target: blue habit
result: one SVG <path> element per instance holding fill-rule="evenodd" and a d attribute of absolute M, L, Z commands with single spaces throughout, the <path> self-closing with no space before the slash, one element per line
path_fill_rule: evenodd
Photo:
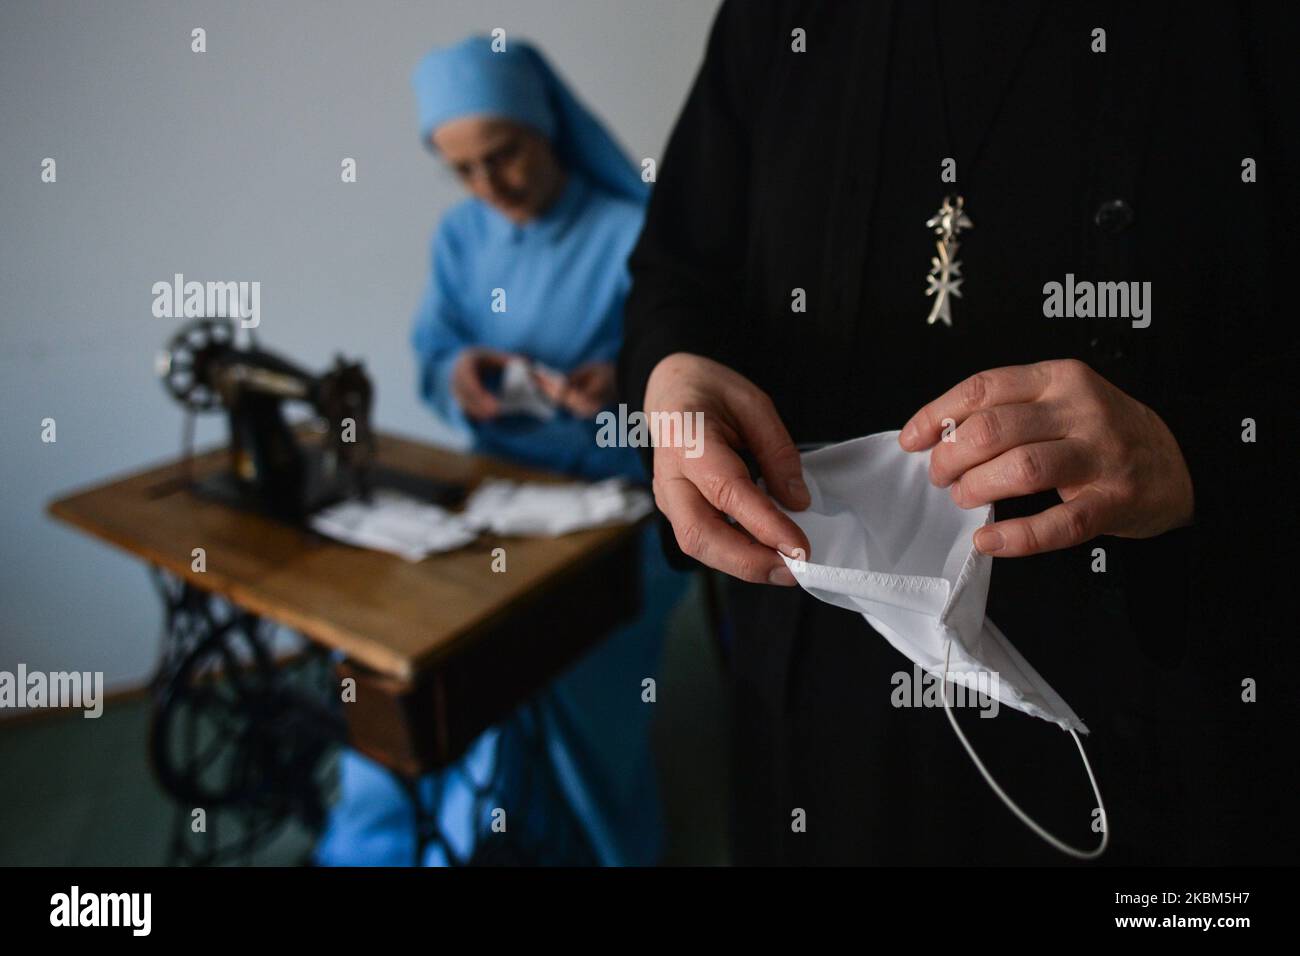
<path fill-rule="evenodd" d="M 614 476 L 647 480 L 636 449 L 598 447 L 594 420 L 578 420 L 563 412 L 547 423 L 518 415 L 484 423 L 467 420 L 449 392 L 450 369 L 462 347 L 478 344 L 524 355 L 564 373 L 592 360 L 613 361 L 621 344 L 622 308 L 630 282 L 625 263 L 641 227 L 645 190 L 633 168 L 533 49 L 517 42 L 512 56 L 488 53 L 486 40 L 474 39 L 429 55 L 415 72 L 423 139 L 440 122 L 471 112 L 487 112 L 528 123 L 551 137 L 568 176 L 560 195 L 539 217 L 519 226 L 476 197 L 465 200 L 446 213 L 432 239 L 429 282 L 412 328 L 422 398 L 438 415 L 469 433 L 478 451 L 591 480 Z M 669 569 L 651 528 L 639 535 L 644 610 L 499 725 L 483 733 L 458 762 L 417 782 L 422 805 L 436 818 L 441 837 L 428 845 L 420 862 L 434 866 L 476 859 L 549 864 L 653 864 L 662 854 L 663 826 L 649 736 L 654 704 L 642 701 L 643 680 L 657 676 L 664 626 L 685 587 L 686 577 Z M 341 794 L 317 849 L 316 862 L 327 865 L 403 865 L 416 861 L 415 815 L 409 796 L 388 771 L 351 749 L 341 756 Z M 508 841 L 492 828 L 504 823 Z"/>

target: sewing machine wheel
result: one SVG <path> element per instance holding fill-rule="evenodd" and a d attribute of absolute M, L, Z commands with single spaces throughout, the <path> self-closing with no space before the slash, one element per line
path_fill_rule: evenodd
<path fill-rule="evenodd" d="M 269 623 L 239 612 L 181 657 L 159 681 L 151 738 L 152 763 L 163 787 L 186 806 L 251 812 L 279 822 L 294 814 L 319 827 L 324 811 L 312 782 L 322 758 L 341 735 L 338 719 L 320 702 L 289 682 L 270 656 L 268 635 L 259 632 Z"/>
<path fill-rule="evenodd" d="M 181 404 L 194 411 L 208 411 L 220 406 L 220 396 L 210 387 L 203 372 L 204 365 L 213 354 L 230 348 L 234 340 L 235 330 L 233 320 L 226 318 L 200 318 L 182 327 L 169 341 L 158 357 L 158 372 L 168 392 Z"/>

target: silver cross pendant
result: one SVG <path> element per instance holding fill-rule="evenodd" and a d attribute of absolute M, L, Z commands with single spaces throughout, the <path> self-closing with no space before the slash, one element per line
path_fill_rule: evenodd
<path fill-rule="evenodd" d="M 927 321 L 928 325 L 940 320 L 947 326 L 952 327 L 951 297 L 961 298 L 960 286 L 962 282 L 960 261 L 955 258 L 959 246 L 956 237 L 964 229 L 973 227 L 973 222 L 964 214 L 964 198 L 960 196 L 946 196 L 938 212 L 925 223 L 938 237 L 936 244 L 937 256 L 932 257 L 932 267 L 927 277 L 926 295 L 935 297 Z"/>

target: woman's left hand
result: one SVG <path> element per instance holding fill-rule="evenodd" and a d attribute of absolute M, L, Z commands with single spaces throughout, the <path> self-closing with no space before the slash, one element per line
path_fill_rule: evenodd
<path fill-rule="evenodd" d="M 611 403 L 615 396 L 615 366 L 611 361 L 588 362 L 570 373 L 557 401 L 577 418 L 591 418 Z"/>
<path fill-rule="evenodd" d="M 1120 390 L 1080 361 L 1062 360 L 990 370 L 974 375 L 918 411 L 901 431 L 900 445 L 912 453 L 933 447 L 929 476 L 935 485 L 948 488 L 955 503 L 964 508 L 1055 489 L 1063 502 L 1033 516 L 996 522 L 977 531 L 974 544 L 980 551 L 1002 557 L 1018 557 L 1074 546 L 1102 534 L 1134 538 L 1152 537 L 1191 523 L 1194 509 L 1193 484 L 1180 447 L 1165 423 L 1153 410 Z"/>

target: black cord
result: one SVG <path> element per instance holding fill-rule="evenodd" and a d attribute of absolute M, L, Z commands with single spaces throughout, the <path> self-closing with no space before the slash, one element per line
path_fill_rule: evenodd
<path fill-rule="evenodd" d="M 1007 101 L 1041 29 L 1045 16 L 1046 3 L 1040 3 L 1028 40 L 1023 45 L 1018 58 L 1002 90 L 993 114 L 968 164 L 960 167 L 966 171 L 966 183 L 970 181 L 1004 109 Z M 932 0 L 932 30 L 940 106 L 945 135 L 950 155 L 957 160 L 956 144 L 943 63 L 942 42 L 939 25 L 940 21 L 939 0 Z"/>

